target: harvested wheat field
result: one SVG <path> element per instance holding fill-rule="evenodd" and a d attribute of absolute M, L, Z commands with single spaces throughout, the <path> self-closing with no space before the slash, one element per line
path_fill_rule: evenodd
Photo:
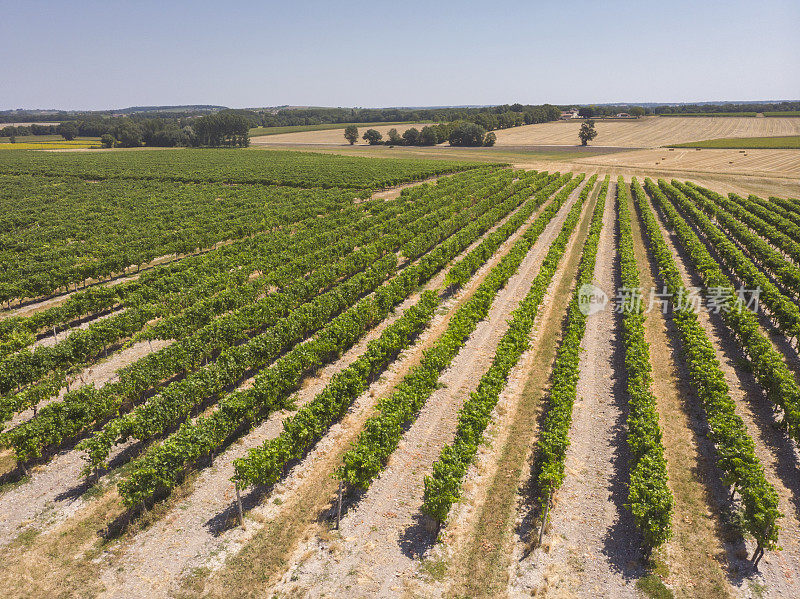
<path fill-rule="evenodd" d="M 792 150 L 725 150 L 703 149 L 674 149 L 664 148 L 656 150 L 644 150 L 623 152 L 577 160 L 576 162 L 601 166 L 626 167 L 638 170 L 667 170 L 688 172 L 703 172 L 724 173 L 732 175 L 751 175 L 755 173 L 765 176 L 800 178 L 800 151 Z"/>
<path fill-rule="evenodd" d="M 311 145 L 315 144 L 332 145 L 350 145 L 343 136 L 344 128 L 324 130 L 277 134 L 273 135 L 251 137 L 251 145 Z M 369 129 L 374 129 L 378 131 L 386 138 L 389 130 L 397 129 L 400 135 L 407 129 L 414 127 L 420 130 L 429 123 L 402 123 L 404 124 L 358 126 L 359 134 L 357 145 L 368 145 L 361 137 Z"/>
<path fill-rule="evenodd" d="M 799 135 L 800 131 L 800 118 L 716 117 L 645 117 L 638 119 L 604 121 L 599 120 L 595 123 L 598 134 L 592 145 L 640 148 L 658 147 L 666 145 L 710 139 L 740 137 L 757 137 Z M 581 119 L 523 126 L 497 131 L 497 146 L 554 145 L 577 145 Z"/>
<path fill-rule="evenodd" d="M 665 145 L 720 138 L 784 136 L 800 134 L 800 118 L 787 117 L 760 118 L 756 117 L 644 117 L 639 119 L 600 121 L 595 122 L 598 135 L 592 145 L 637 148 L 659 147 Z M 497 130 L 497 146 L 518 146 L 579 145 L 578 132 L 582 120 L 575 120 L 536 124 Z M 343 128 L 255 137 L 250 142 L 255 145 L 309 144 L 340 145 L 348 144 L 343 137 Z M 360 135 L 368 128 L 373 128 L 385 135 L 391 128 L 396 128 L 401 135 L 404 130 L 413 127 L 420 129 L 426 125 L 409 123 L 400 125 L 359 127 Z M 357 143 L 367 145 L 360 138 Z"/>

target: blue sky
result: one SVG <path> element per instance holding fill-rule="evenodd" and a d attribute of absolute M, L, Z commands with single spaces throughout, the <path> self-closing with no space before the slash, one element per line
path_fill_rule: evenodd
<path fill-rule="evenodd" d="M 203 0 L 80 1 L 0 0 L 0 109 L 21 108 L 102 109 L 135 105 L 210 104 L 244 107 L 289 104 L 339 106 L 409 106 L 506 103 L 561 103 L 783 99 L 800 99 L 800 0 L 630 1 L 626 0 L 553 2 L 507 0 L 499 3 L 460 1 L 321 1 L 315 0 L 207 2 Z"/>

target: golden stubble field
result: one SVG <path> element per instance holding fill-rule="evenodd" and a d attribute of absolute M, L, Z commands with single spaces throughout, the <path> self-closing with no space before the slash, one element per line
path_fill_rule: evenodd
<path fill-rule="evenodd" d="M 597 137 L 592 145 L 637 148 L 651 148 L 665 145 L 720 138 L 800 135 L 800 118 L 718 117 L 646 117 L 639 119 L 612 121 L 596 121 Z M 563 121 L 525 126 L 497 131 L 497 145 L 576 145 L 581 119 Z"/>
<path fill-rule="evenodd" d="M 326 130 L 310 131 L 251 137 L 251 145 L 302 144 L 349 145 L 343 136 L 344 128 Z M 369 145 L 361 138 L 368 129 L 377 129 L 385 138 L 391 129 L 397 129 L 401 135 L 407 129 L 414 127 L 420 130 L 431 123 L 408 123 L 399 125 L 358 126 L 359 136 L 358 145 Z"/>
<path fill-rule="evenodd" d="M 598 136 L 592 145 L 631 148 L 653 148 L 665 145 L 720 138 L 800 135 L 800 118 L 718 117 L 646 117 L 639 119 L 595 122 Z M 573 146 L 577 144 L 581 120 L 576 120 L 529 125 L 496 131 L 498 146 L 525 146 L 560 145 Z M 320 131 L 314 131 L 254 137 L 250 140 L 254 145 L 305 144 L 344 145 L 343 128 Z M 392 128 L 397 128 L 400 133 L 413 126 L 420 129 L 426 124 L 405 124 L 358 128 L 361 135 L 368 128 L 378 129 L 384 136 Z M 366 143 L 359 139 L 359 144 Z"/>

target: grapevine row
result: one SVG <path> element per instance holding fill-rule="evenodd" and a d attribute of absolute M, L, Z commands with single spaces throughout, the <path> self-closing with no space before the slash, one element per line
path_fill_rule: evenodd
<path fill-rule="evenodd" d="M 128 414 L 111 421 L 94 437 L 82 443 L 90 458 L 91 468 L 103 465 L 113 445 L 132 437 L 145 441 L 162 434 L 188 415 L 204 398 L 219 394 L 238 380 L 248 371 L 257 370 L 271 362 L 344 309 L 354 303 L 357 297 L 347 291 L 354 285 L 360 291 L 362 287 L 357 280 L 342 284 L 335 290 L 316 297 L 305 305 L 292 304 L 292 310 L 284 313 L 275 309 L 266 311 L 277 317 L 272 328 L 243 345 L 230 347 L 222 352 L 214 362 L 181 380 L 172 383 L 144 404 Z M 429 231 L 417 231 L 412 227 L 393 237 L 384 237 L 375 242 L 376 248 L 395 250 L 400 248 L 405 240 L 406 246 L 415 244 L 418 238 L 429 236 Z M 350 255 L 346 261 L 360 270 L 376 260 L 378 256 L 364 248 Z M 487 201 L 476 205 L 473 210 L 467 210 L 457 218 L 478 218 L 492 203 Z M 383 277 L 388 277 L 397 267 L 396 257 L 392 254 L 383 260 L 386 264 Z M 429 221 L 428 226 L 432 229 L 436 221 Z"/>
<path fill-rule="evenodd" d="M 6 441 L 13 446 L 19 461 L 40 456 L 43 450 L 79 433 L 99 420 L 108 418 L 126 403 L 135 402 L 148 388 L 182 369 L 188 371 L 196 369 L 209 350 L 226 348 L 257 324 L 256 319 L 238 319 L 233 312 L 221 321 L 214 321 L 187 339 L 148 356 L 120 373 L 120 381 L 96 390 L 80 390 L 66 396 L 63 401 L 49 404 L 33 419 L 6 433 Z M 398 241 L 397 237 L 376 240 L 372 247 L 368 246 L 348 256 L 336 267 L 323 268 L 309 281 L 299 280 L 294 287 L 281 294 L 274 294 L 257 303 L 258 311 L 249 310 L 262 319 L 262 324 L 273 324 L 343 275 L 351 275 L 363 269 Z M 231 381 L 233 374 L 248 369 L 246 364 L 255 364 L 279 351 L 274 332 L 262 335 L 241 348 L 230 348 L 217 368 L 208 368 L 197 375 L 175 383 L 167 396 L 172 403 L 187 404 L 194 398 L 204 397 L 206 386 L 216 389 Z M 313 315 L 316 304 L 328 309 L 332 299 L 341 300 L 341 294 L 331 293 L 306 308 L 304 313 Z M 103 436 L 98 441 L 100 455 L 114 437 Z M 302 321 L 289 321 L 294 325 L 323 321 L 308 316 Z M 483 211 L 492 203 L 487 200 L 475 208 Z M 186 402 L 181 401 L 186 393 Z M 158 416 L 154 423 L 160 423 Z"/>
<path fill-rule="evenodd" d="M 536 193 L 533 202 L 529 202 L 519 211 L 512 216 L 507 223 L 491 234 L 477 247 L 471 251 L 454 265 L 447 274 L 446 285 L 459 288 L 469 280 L 480 265 L 493 255 L 510 234 L 517 229 L 557 190 L 569 181 L 571 174 L 560 176 L 554 174 L 548 180 L 549 184 Z"/>
<path fill-rule="evenodd" d="M 157 490 L 168 491 L 178 483 L 186 469 L 197 459 L 218 449 L 234 434 L 262 420 L 273 409 L 283 404 L 308 371 L 332 360 L 350 347 L 368 330 L 380 322 L 417 287 L 427 281 L 513 208 L 511 199 L 455 234 L 403 271 L 388 284 L 378 289 L 373 296 L 365 299 L 330 323 L 312 340 L 295 348 L 281 358 L 272 366 L 256 376 L 253 388 L 246 391 L 232 393 L 219 402 L 217 409 L 210 417 L 199 417 L 195 423 L 183 425 L 161 445 L 153 448 L 133 464 L 130 477 L 118 485 L 125 504 L 132 506 L 151 498 Z"/>
<path fill-rule="evenodd" d="M 235 481 L 244 486 L 254 484 L 271 484 L 280 478 L 287 463 L 302 456 L 313 444 L 317 442 L 333 423 L 340 419 L 358 396 L 367 389 L 371 381 L 378 377 L 388 364 L 411 340 L 407 337 L 402 338 L 406 345 L 396 340 L 396 334 L 387 328 L 379 340 L 372 345 L 348 368 L 334 376 L 328 386 L 294 416 L 284 421 L 284 430 L 277 438 L 269 440 L 261 446 L 250 450 L 247 457 L 235 461 Z M 507 239 L 529 218 L 536 206 L 540 205 L 541 198 L 534 196 L 493 233 L 488 236 L 481 245 L 499 234 Z M 426 326 L 441 300 L 436 294 L 424 295 L 414 308 L 428 314 L 423 325 L 418 316 L 408 316 L 413 322 Z M 476 261 L 472 261 L 472 275 L 480 266 Z M 417 330 L 403 325 L 400 330 L 412 332 Z M 493 253 L 484 254 L 484 263 Z M 518 217 L 526 214 L 524 220 Z"/>
<path fill-rule="evenodd" d="M 51 182 L 28 176 L 0 177 L 0 203 L 4 208 L 6 219 L 0 219 L 0 260 L 6 267 L 0 274 L 0 302 L 42 296 L 91 279 L 98 281 L 108 279 L 132 266 L 138 266 L 166 256 L 192 253 L 201 248 L 211 248 L 221 241 L 239 238 L 301 220 L 313 214 L 326 214 L 353 201 L 353 192 L 213 185 L 183 185 L 162 182 L 116 181 L 94 183 L 68 179 Z"/>
<path fill-rule="evenodd" d="M 134 307 L 153 302 L 161 296 L 185 291 L 200 281 L 204 283 L 209 277 L 229 275 L 258 263 L 264 270 L 268 265 L 282 264 L 292 246 L 301 252 L 303 247 L 312 249 L 336 239 L 335 233 L 352 226 L 353 217 L 363 217 L 364 207 L 351 204 L 319 218 L 317 213 L 293 224 L 299 230 L 291 236 L 286 228 L 262 232 L 219 248 L 213 252 L 185 258 L 139 274 L 138 278 L 112 286 L 93 286 L 71 294 L 64 303 L 25 317 L 11 317 L 0 321 L 0 339 L 4 340 L 16 334 L 31 333 L 50 330 L 54 327 L 61 331 L 71 321 L 109 310 L 117 306 Z M 261 263 L 264 256 L 275 256 L 276 260 Z"/>
<path fill-rule="evenodd" d="M 629 412 L 627 418 L 627 443 L 631 453 L 628 495 L 628 505 L 637 527 L 641 532 L 646 550 L 661 546 L 671 535 L 671 521 L 673 512 L 674 498 L 668 484 L 667 466 L 655 398 L 651 388 L 653 384 L 650 348 L 645 338 L 645 316 L 642 304 L 637 301 L 625 305 L 623 311 L 622 334 L 625 351 L 626 388 Z M 638 291 L 641 287 L 631 227 L 630 198 L 628 187 L 620 176 L 617 185 L 617 212 L 619 228 L 619 255 L 622 287 Z"/>
<path fill-rule="evenodd" d="M 737 413 L 713 346 L 693 309 L 674 311 L 673 319 L 678 331 L 689 372 L 691 385 L 701 402 L 709 428 L 709 436 L 716 448 L 717 465 L 723 474 L 723 480 L 740 493 L 743 505 L 742 516 L 743 527 L 757 540 L 759 555 L 765 550 L 777 548 L 779 511 L 777 492 L 767 480 L 762 466 L 755 454 L 754 443 Z M 657 264 L 661 279 L 674 297 L 689 297 L 672 253 L 663 237 L 644 191 L 634 178 L 631 186 L 651 252 Z M 649 191 L 654 195 L 661 192 L 647 179 Z"/>
<path fill-rule="evenodd" d="M 440 375 L 448 367 L 477 325 L 487 314 L 498 292 L 516 271 L 527 253 L 570 193 L 583 179 L 582 175 L 573 179 L 558 195 L 565 199 L 555 201 L 540 215 L 496 266 L 492 269 L 473 295 L 452 317 L 445 332 L 427 352 L 421 362 L 400 383 L 393 394 L 379 402 L 377 408 L 379 413 L 369 418 L 353 447 L 345 453 L 343 463 L 336 473 L 340 479 L 354 486 L 367 489 L 371 482 L 384 466 L 397 445 L 406 426 L 415 419 L 419 411 L 435 389 Z M 571 230 L 578 219 L 582 205 L 580 198 L 569 213 L 563 228 Z"/>
<path fill-rule="evenodd" d="M 780 198 L 773 196 L 769 196 L 769 207 L 797 224 L 800 224 L 800 200 L 789 198 Z M 758 201 L 766 201 L 751 195 L 750 197 Z"/>
<path fill-rule="evenodd" d="M 699 210 L 689 198 L 700 203 L 699 193 L 689 187 L 669 185 L 663 182 L 663 188 L 684 211 L 709 240 L 722 259 L 725 265 L 742 281 L 753 289 L 760 289 L 759 302 L 763 301 L 777 322 L 778 328 L 792 338 L 797 337 L 800 332 L 800 308 L 784 295 L 745 254 L 742 250 L 727 237 L 724 232 Z M 724 215 L 717 212 L 718 219 L 721 223 Z M 726 287 L 731 283 L 725 279 Z"/>
<path fill-rule="evenodd" d="M 669 188 L 680 190 L 682 198 L 687 194 L 706 212 L 714 216 L 722 229 L 740 242 L 742 249 L 751 259 L 759 262 L 767 271 L 771 272 L 784 287 L 796 298 L 800 297 L 800 268 L 794 264 L 762 238 L 764 234 L 762 228 L 756 228 L 756 233 L 752 232 L 746 225 L 739 222 L 724 208 L 716 205 L 696 190 L 691 187 L 673 181 Z M 693 213 L 700 213 L 699 209 L 692 203 Z M 714 198 L 718 195 L 713 192 L 709 192 Z"/>
<path fill-rule="evenodd" d="M 123 387 L 128 387 L 125 382 L 132 379 L 136 382 L 135 389 L 127 389 L 126 399 L 131 400 L 145 390 L 142 385 L 146 380 L 151 385 L 169 375 L 167 371 L 171 364 L 172 372 L 192 369 L 205 358 L 222 347 L 239 339 L 249 330 L 270 324 L 257 321 L 256 316 L 272 318 L 272 322 L 281 315 L 280 307 L 286 308 L 287 298 L 297 303 L 305 301 L 339 278 L 360 270 L 370 260 L 378 257 L 374 253 L 359 251 L 334 266 L 327 265 L 329 257 L 321 256 L 320 267 L 307 282 L 300 278 L 291 293 L 271 295 L 248 307 L 247 320 L 238 312 L 230 313 L 210 326 L 202 328 L 193 335 L 187 338 L 191 328 L 185 326 L 180 330 L 182 341 L 150 355 L 124 371 L 120 378 Z M 12 413 L 12 409 L 27 407 L 26 400 L 41 399 L 40 389 L 50 389 L 51 381 L 47 380 L 42 384 L 16 397 L 4 398 L 0 403 L 5 415 Z M 70 344 L 71 340 L 95 331 L 100 325 L 107 326 L 105 321 L 85 332 L 81 331 L 69 336 L 66 341 L 53 348 L 41 348 L 35 355 L 54 352 Z M 263 284 L 259 279 L 240 290 L 238 295 L 252 300 Z M 375 236 L 374 231 L 371 237 L 350 235 L 345 245 L 350 248 Z M 202 324 L 195 311 L 191 323 L 197 327 Z M 229 303 L 216 307 L 220 311 L 233 308 Z M 337 258 L 338 252 L 330 251 L 330 259 Z M 125 335 L 135 332 L 136 328 L 132 327 Z M 279 277 L 284 268 L 275 271 Z M 285 268 L 293 269 L 292 261 Z M 275 281 L 274 277 L 268 276 L 267 281 Z M 55 368 L 56 364 L 50 364 L 48 370 Z M 145 376 L 149 369 L 152 376 Z M 158 369 L 150 368 L 157 363 Z"/>
<path fill-rule="evenodd" d="M 800 225 L 781 215 L 779 211 L 775 209 L 775 206 L 765 207 L 760 199 L 752 195 L 747 198 L 744 198 L 733 193 L 729 193 L 727 198 L 730 202 L 734 202 L 755 216 L 776 228 L 776 229 L 795 243 L 800 243 Z M 711 199 L 717 200 L 717 195 L 693 183 L 686 183 L 701 192 Z"/>
<path fill-rule="evenodd" d="M 686 199 L 680 191 L 662 181 L 660 190 L 649 178 L 646 182 L 647 190 L 664 211 L 670 224 L 674 227 L 679 239 L 688 252 L 694 265 L 706 287 L 726 289 L 726 309 L 722 309 L 722 317 L 739 341 L 752 367 L 754 375 L 766 392 L 771 401 L 783 410 L 783 422 L 790 437 L 800 441 L 800 388 L 781 355 L 761 331 L 756 314 L 739 305 L 739 298 L 730 286 L 730 282 L 704 245 L 661 190 L 667 191 L 672 197 Z"/>
<path fill-rule="evenodd" d="M 480 381 L 476 391 L 471 394 L 459 412 L 455 438 L 452 444 L 444 447 L 438 459 L 434 464 L 432 475 L 426 477 L 422 511 L 440 523 L 445 521 L 452 505 L 460 496 L 462 483 L 468 467 L 474 459 L 493 410 L 507 382 L 509 374 L 529 345 L 531 332 L 540 306 L 566 248 L 568 237 L 563 230 L 558 238 L 553 242 L 527 295 L 512 314 L 508 329 L 500 341 L 491 365 Z M 593 175 L 582 190 L 579 203 L 583 203 L 594 187 L 597 177 Z M 602 188 L 607 189 L 607 181 Z"/>

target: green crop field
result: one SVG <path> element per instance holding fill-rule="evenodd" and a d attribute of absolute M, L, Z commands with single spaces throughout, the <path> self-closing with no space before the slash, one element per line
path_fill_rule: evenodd
<path fill-rule="evenodd" d="M 639 560 L 630 584 L 657 596 L 672 596 L 659 575 L 679 562 L 705 590 L 688 596 L 715 599 L 727 573 L 709 547 L 709 514 L 736 522 L 730 538 L 750 544 L 736 555 L 770 564 L 791 539 L 780 525 L 792 512 L 779 499 L 761 439 L 741 414 L 715 351 L 719 337 L 694 310 L 677 306 L 689 301 L 688 276 L 697 276 L 705 304 L 722 304 L 718 322 L 738 360 L 725 367 L 745 372 L 776 440 L 790 448 L 800 439 L 800 386 L 784 351 L 800 333 L 800 205 L 795 199 L 721 194 L 692 183 L 569 171 L 599 157 L 597 150 L 548 152 L 486 148 L 409 148 L 397 159 L 394 148 L 344 148 L 348 154 L 247 149 L 153 149 L 74 152 L 0 152 L 0 540 L 10 542 L 0 579 L 12 597 L 101 596 L 107 580 L 139 585 L 138 573 L 164 569 L 154 546 L 192 576 L 179 596 L 268 596 L 265 580 L 282 573 L 304 538 L 314 541 L 311 559 L 330 559 L 323 542 L 362 544 L 357 534 L 341 536 L 330 528 L 363 526 L 369 543 L 382 542 L 367 529 L 401 524 L 431 546 L 448 542 L 462 515 L 471 519 L 457 567 L 487 574 L 457 578 L 458 596 L 491 597 L 486 580 L 505 581 L 510 543 L 521 552 L 564 531 L 575 487 L 586 482 L 572 451 L 600 478 L 592 500 L 610 514 L 627 520 L 626 552 Z M 686 463 L 695 435 L 682 410 L 688 401 L 703 423 L 708 462 L 728 486 L 717 504 L 702 503 L 705 490 Z M 764 317 L 743 309 L 733 279 L 760 291 Z M 26 566 L 63 554 L 51 567 L 59 576 L 33 582 Z M 206 566 L 223 545 L 236 548 L 215 574 Z M 479 160 L 537 161 L 536 169 L 474 162 Z M 532 521 L 523 541 L 513 536 L 521 517 Z M 172 551 L 198 539 L 211 551 Z M 656 285 L 670 311 L 652 310 Z M 691 558 L 674 557 L 663 547 L 676 542 Z M 464 513 L 462 499 L 474 500 L 483 487 L 475 512 Z M 298 568 L 298 581 L 312 589 L 318 582 Z M 428 570 L 452 577 L 449 566 L 432 565 Z M 145 551 L 130 575 L 130 554 Z M 242 525 L 254 535 L 238 547 Z M 610 497 L 613 476 L 626 482 Z M 368 546 L 350 555 L 361 565 Z M 480 459 L 491 465 L 481 474 L 474 467 Z M 80 498 L 77 512 L 62 498 Z M 683 541 L 699 524 L 702 535 Z M 199 592 L 220 584 L 224 593 Z M 381 548 L 395 551 L 396 536 Z M 385 493 L 376 510 L 370 498 Z"/>
<path fill-rule="evenodd" d="M 671 145 L 666 147 L 683 148 L 705 148 L 728 149 L 796 149 L 800 148 L 800 136 L 781 136 L 777 137 L 760 137 L 728 138 L 714 139 Z"/>
<path fill-rule="evenodd" d="M 658 116 L 667 117 L 744 117 L 756 117 L 758 113 L 754 112 L 698 112 L 696 113 L 673 113 L 661 114 Z"/>
<path fill-rule="evenodd" d="M 187 182 L 252 183 L 301 187 L 343 187 L 360 189 L 388 186 L 472 167 L 474 163 L 447 161 L 437 162 L 409 159 L 376 159 L 302 152 L 287 152 L 256 149 L 230 150 L 183 149 L 179 150 L 154 150 L 48 154 L 31 152 L 0 153 L 0 174 L 30 174 L 50 176 L 69 176 L 94 180 L 114 178 L 127 179 L 146 179 Z"/>

